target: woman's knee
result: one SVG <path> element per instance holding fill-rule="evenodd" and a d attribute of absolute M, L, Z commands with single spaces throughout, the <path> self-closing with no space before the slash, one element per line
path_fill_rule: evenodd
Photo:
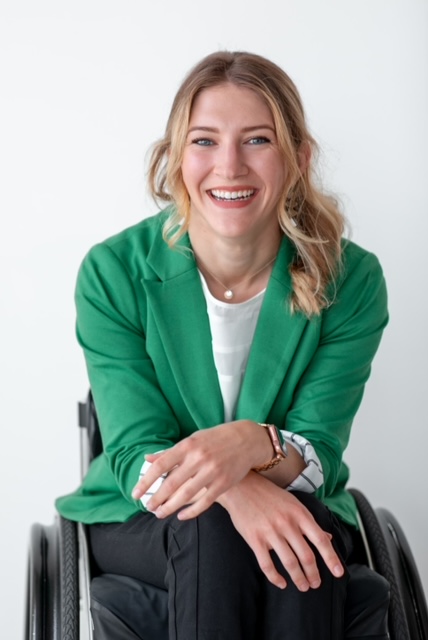
<path fill-rule="evenodd" d="M 247 545 L 235 528 L 228 513 L 223 507 L 215 502 L 211 507 L 197 517 L 189 520 L 180 520 L 174 517 L 171 523 L 171 532 L 173 537 L 182 543 L 185 542 L 195 548 L 206 546 L 213 550 L 218 550 L 235 546 Z"/>
<path fill-rule="evenodd" d="M 243 565 L 250 568 L 256 566 L 256 560 L 253 552 L 234 526 L 228 512 L 218 504 L 214 504 L 206 511 L 196 518 L 182 522 L 175 517 L 170 529 L 169 554 L 175 558 L 185 556 L 189 559 L 193 559 L 207 570 L 228 566 L 243 569 Z"/>

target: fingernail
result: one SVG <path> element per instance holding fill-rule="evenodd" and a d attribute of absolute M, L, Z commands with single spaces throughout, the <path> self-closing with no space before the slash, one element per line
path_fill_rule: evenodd
<path fill-rule="evenodd" d="M 344 571 L 342 566 L 340 565 L 336 565 L 333 570 L 333 572 L 336 577 L 340 577 L 342 576 Z"/>
<path fill-rule="evenodd" d="M 299 588 L 299 590 L 305 592 L 309 590 L 309 585 L 307 581 L 300 583 Z"/>
<path fill-rule="evenodd" d="M 140 496 L 138 490 L 136 489 L 135 488 L 132 492 L 132 497 L 135 499 L 139 499 Z"/>
<path fill-rule="evenodd" d="M 320 584 L 321 584 L 320 580 L 315 580 L 311 582 L 310 585 L 311 588 L 315 589 L 319 588 Z"/>

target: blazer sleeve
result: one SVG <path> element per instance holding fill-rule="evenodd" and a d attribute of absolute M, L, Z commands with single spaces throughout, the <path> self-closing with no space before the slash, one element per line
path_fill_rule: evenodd
<path fill-rule="evenodd" d="M 295 391 L 292 405 L 287 415 L 286 425 L 288 430 L 302 435 L 311 442 L 321 461 L 325 482 L 316 493 L 321 499 L 332 495 L 338 484 L 344 483 L 342 460 L 343 452 L 348 444 L 352 422 L 362 399 L 365 384 L 370 374 L 372 361 L 378 348 L 383 330 L 388 321 L 386 286 L 381 267 L 374 254 L 362 252 L 346 263 L 342 282 L 338 286 L 333 304 L 325 311 L 321 320 L 321 330 L 319 343 Z"/>
<path fill-rule="evenodd" d="M 130 275 L 110 246 L 103 244 L 94 247 L 83 261 L 78 275 L 75 298 L 77 311 L 77 338 L 84 351 L 88 374 L 99 421 L 104 453 L 119 488 L 127 499 L 141 508 L 141 502 L 131 499 L 131 491 L 137 481 L 144 459 L 144 454 L 158 451 L 174 445 L 180 438 L 180 429 L 169 404 L 160 389 L 152 361 L 147 353 L 145 336 L 142 319 L 144 315 L 144 297 L 142 291 L 136 296 L 136 288 L 141 286 L 139 279 Z"/>

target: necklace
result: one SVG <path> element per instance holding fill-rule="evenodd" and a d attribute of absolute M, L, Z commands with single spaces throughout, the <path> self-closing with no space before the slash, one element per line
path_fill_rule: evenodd
<path fill-rule="evenodd" d="M 275 261 L 276 257 L 276 253 L 275 256 L 272 258 L 259 269 L 256 271 L 230 287 L 228 287 L 208 269 L 205 263 L 198 257 L 197 261 L 213 279 L 217 281 L 225 290 L 223 295 L 226 300 L 232 300 L 235 294 L 234 289 L 238 286 L 244 283 L 245 281 L 250 280 L 262 272 Z"/>

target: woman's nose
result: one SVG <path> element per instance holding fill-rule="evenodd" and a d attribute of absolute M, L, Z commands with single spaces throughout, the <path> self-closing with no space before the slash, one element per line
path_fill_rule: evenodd
<path fill-rule="evenodd" d="M 248 168 L 246 164 L 243 151 L 240 145 L 231 143 L 227 144 L 221 145 L 216 155 L 215 173 L 216 175 L 230 180 L 248 174 Z"/>

